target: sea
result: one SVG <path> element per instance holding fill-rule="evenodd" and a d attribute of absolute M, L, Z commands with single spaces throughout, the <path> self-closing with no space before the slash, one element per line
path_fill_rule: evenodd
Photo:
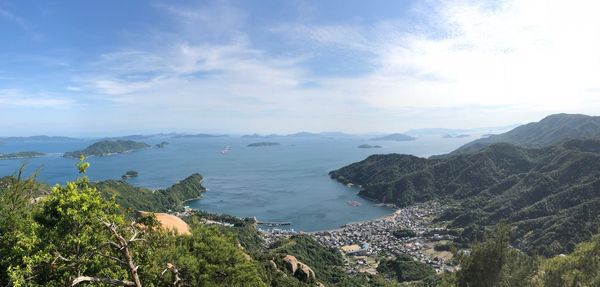
<path fill-rule="evenodd" d="M 154 145 L 163 141 L 170 142 L 165 148 L 150 148 L 138 151 L 103 157 L 89 157 L 88 177 L 92 180 L 118 179 L 128 170 L 139 171 L 139 176 L 128 180 L 132 185 L 153 189 L 167 188 L 195 172 L 204 176 L 204 185 L 208 190 L 201 199 L 187 202 L 191 208 L 243 217 L 256 217 L 259 221 L 272 222 L 291 222 L 286 228 L 305 232 L 334 229 L 348 223 L 378 218 L 393 213 L 392 209 L 374 203 L 359 197 L 357 187 L 348 187 L 329 178 L 328 172 L 364 159 L 373 154 L 403 153 L 423 157 L 447 153 L 476 138 L 473 137 L 459 138 L 443 138 L 439 136 L 423 136 L 414 141 L 397 142 L 393 141 L 373 141 L 363 137 L 334 137 L 328 136 L 296 137 L 250 138 L 235 136 L 195 138 L 174 138 L 157 136 L 138 140 Z M 0 153 L 34 151 L 48 153 L 46 157 L 28 159 L 0 160 L 0 176 L 15 174 L 21 166 L 25 165 L 26 175 L 36 174 L 37 179 L 52 185 L 74 180 L 77 176 L 76 159 L 61 157 L 64 152 L 83 149 L 97 140 L 79 140 L 10 141 L 0 144 Z M 262 141 L 277 142 L 276 146 L 248 147 L 248 144 Z M 358 148 L 360 144 L 380 145 L 382 148 Z"/>

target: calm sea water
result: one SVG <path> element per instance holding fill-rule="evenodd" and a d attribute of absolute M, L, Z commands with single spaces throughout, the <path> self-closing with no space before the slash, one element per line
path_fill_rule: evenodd
<path fill-rule="evenodd" d="M 166 140 L 171 143 L 164 149 L 153 148 L 109 157 L 88 158 L 91 165 L 88 174 L 91 180 L 117 179 L 128 170 L 137 170 L 140 176 L 128 181 L 134 185 L 154 189 L 167 187 L 195 172 L 202 174 L 205 178 L 204 184 L 209 190 L 201 200 L 189 202 L 191 207 L 208 211 L 246 217 L 256 216 L 260 221 L 283 221 L 292 222 L 291 229 L 310 231 L 336 228 L 346 223 L 377 218 L 391 213 L 390 209 L 378 206 L 357 196 L 357 191 L 329 179 L 328 172 L 348 164 L 361 160 L 374 153 L 403 153 L 424 156 L 449 152 L 474 138 L 444 139 L 440 137 L 421 138 L 410 142 L 378 142 L 357 138 L 288 138 L 254 139 L 231 137 L 217 138 L 197 138 L 175 139 L 154 138 L 143 141 L 152 144 Z M 94 141 L 82 140 L 71 142 L 11 142 L 0 145 L 0 153 L 23 151 L 35 151 L 49 153 L 48 157 L 29 159 L 27 163 L 27 172 L 38 171 L 38 179 L 51 184 L 61 183 L 77 178 L 76 159 L 61 158 L 63 152 L 85 148 Z M 0 160 L 0 176 L 14 173 L 24 160 Z M 259 141 L 276 141 L 282 145 L 266 147 L 246 147 L 250 143 Z M 360 149 L 356 146 L 366 143 L 382 145 L 382 149 Z M 230 146 L 230 150 L 226 155 L 219 152 L 226 146 Z M 361 206 L 350 206 L 347 201 L 359 201 Z"/>

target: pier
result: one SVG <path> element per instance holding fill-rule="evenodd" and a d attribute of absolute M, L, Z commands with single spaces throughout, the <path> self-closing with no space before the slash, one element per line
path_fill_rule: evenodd
<path fill-rule="evenodd" d="M 256 224 L 262 225 L 275 226 L 284 226 L 291 225 L 291 222 L 270 222 L 256 221 Z"/>

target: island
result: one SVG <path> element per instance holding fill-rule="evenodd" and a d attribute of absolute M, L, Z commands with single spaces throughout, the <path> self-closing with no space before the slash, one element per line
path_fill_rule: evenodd
<path fill-rule="evenodd" d="M 166 147 L 167 144 L 168 146 L 169 142 L 164 141 L 160 143 L 155 145 L 157 148 L 162 148 Z"/>
<path fill-rule="evenodd" d="M 13 159 L 26 158 L 41 157 L 47 155 L 44 153 L 36 152 L 32 152 L 31 151 L 27 152 L 20 152 L 4 154 L 0 153 L 0 159 Z"/>
<path fill-rule="evenodd" d="M 357 147 L 359 148 L 367 149 L 372 148 L 382 148 L 382 146 L 378 145 L 362 144 Z"/>
<path fill-rule="evenodd" d="M 104 140 L 95 143 L 89 146 L 83 150 L 68 152 L 64 153 L 63 157 L 80 157 L 81 155 L 86 156 L 105 156 L 124 153 L 128 152 L 143 149 L 151 146 L 143 142 L 139 142 L 128 140 L 118 140 L 114 141 L 108 140 Z"/>
<path fill-rule="evenodd" d="M 174 138 L 209 138 L 222 137 L 226 137 L 229 135 L 220 134 L 216 135 L 212 134 L 184 134 L 182 135 L 176 135 L 171 137 Z"/>
<path fill-rule="evenodd" d="M 457 135 L 447 134 L 441 137 L 443 138 L 447 138 L 445 139 L 454 138 L 466 138 L 471 136 L 467 134 L 459 134 Z"/>
<path fill-rule="evenodd" d="M 394 133 L 392 134 L 391 134 L 379 137 L 373 138 L 370 140 L 387 141 L 412 141 L 416 140 L 416 138 L 411 136 L 399 133 Z"/>
<path fill-rule="evenodd" d="M 274 142 L 258 142 L 249 144 L 248 143 L 248 147 L 258 147 L 275 146 L 280 145 L 280 143 Z"/>
<path fill-rule="evenodd" d="M 128 171 L 123 175 L 120 177 L 124 180 L 126 180 L 133 177 L 136 177 L 140 174 L 136 171 L 131 170 L 129 171 Z"/>
<path fill-rule="evenodd" d="M 0 138 L 0 140 L 7 142 L 29 142 L 36 141 L 51 142 L 49 141 L 56 142 L 75 141 L 78 139 L 69 137 L 61 136 L 56 136 L 38 135 L 34 135 L 36 136 L 20 137 L 4 137 Z"/>

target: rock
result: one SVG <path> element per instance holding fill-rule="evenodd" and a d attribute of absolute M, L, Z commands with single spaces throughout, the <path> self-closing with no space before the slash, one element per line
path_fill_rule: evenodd
<path fill-rule="evenodd" d="M 315 274 L 313 270 L 307 265 L 302 263 L 298 263 L 298 269 L 297 269 L 295 274 L 293 275 L 296 277 L 301 281 L 307 283 L 313 282 L 315 278 Z"/>
<path fill-rule="evenodd" d="M 307 283 L 313 282 L 315 279 L 315 274 L 313 270 L 307 265 L 297 260 L 294 256 L 290 255 L 286 255 L 283 260 L 286 270 L 292 274 L 301 281 Z"/>
<path fill-rule="evenodd" d="M 164 230 L 169 231 L 176 233 L 180 235 L 191 235 L 191 229 L 187 223 L 177 216 L 165 213 L 152 213 L 155 215 L 156 219 L 160 224 L 160 228 Z M 138 215 L 145 216 L 153 212 L 138 211 Z"/>
<path fill-rule="evenodd" d="M 277 266 L 275 262 L 273 260 L 269 260 L 267 263 L 267 266 L 273 270 L 277 270 Z"/>
<path fill-rule="evenodd" d="M 290 255 L 286 255 L 283 259 L 285 267 L 287 271 L 293 274 L 295 274 L 296 271 L 298 266 L 298 261 L 295 257 Z"/>

